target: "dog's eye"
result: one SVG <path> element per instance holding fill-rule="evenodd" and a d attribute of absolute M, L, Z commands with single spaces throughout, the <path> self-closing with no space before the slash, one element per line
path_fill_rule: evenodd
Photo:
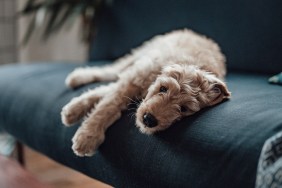
<path fill-rule="evenodd" d="M 163 86 L 161 86 L 159 92 L 166 93 L 167 92 L 167 88 Z"/>
<path fill-rule="evenodd" d="M 181 106 L 181 112 L 186 112 L 188 110 L 186 106 Z"/>

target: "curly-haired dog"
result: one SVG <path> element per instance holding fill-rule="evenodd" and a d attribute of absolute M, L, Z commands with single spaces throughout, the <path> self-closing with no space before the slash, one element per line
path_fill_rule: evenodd
<path fill-rule="evenodd" d="M 140 47 L 134 50 L 129 54 L 119 59 L 113 64 L 109 66 L 78 68 L 68 75 L 66 81 L 66 85 L 72 88 L 88 83 L 100 81 L 116 81 L 109 84 L 98 87 L 85 93 L 80 96 L 73 99 L 61 110 L 62 121 L 66 126 L 70 126 L 85 116 L 86 117 L 82 124 L 77 131 L 72 140 L 73 144 L 72 149 L 79 156 L 92 156 L 96 150 L 105 138 L 105 132 L 121 115 L 121 111 L 126 109 L 132 98 L 139 97 L 143 99 L 136 112 L 136 124 L 142 133 L 150 134 L 167 128 L 174 122 L 186 116 L 191 115 L 205 107 L 214 105 L 220 102 L 224 99 L 230 97 L 230 93 L 222 80 L 226 72 L 224 55 L 222 54 L 218 45 L 210 39 L 186 29 L 176 31 L 163 35 L 157 36 L 145 43 Z"/>

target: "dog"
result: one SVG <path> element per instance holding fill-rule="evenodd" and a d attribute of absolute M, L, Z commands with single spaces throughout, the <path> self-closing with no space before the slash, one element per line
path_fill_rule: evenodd
<path fill-rule="evenodd" d="M 181 29 L 166 34 L 156 36 L 139 47 L 133 50 L 128 54 L 116 60 L 113 64 L 100 67 L 91 67 L 77 68 L 67 76 L 65 82 L 68 87 L 73 88 L 93 82 L 106 81 L 110 83 L 85 92 L 81 96 L 74 98 L 62 109 L 61 116 L 64 125 L 70 126 L 77 122 L 84 117 L 86 117 L 72 139 L 73 144 L 72 148 L 75 154 L 79 156 L 92 156 L 105 139 L 105 132 L 113 123 L 121 117 L 121 113 L 134 98 L 143 98 L 136 112 L 136 125 L 142 133 L 151 134 L 168 128 L 176 121 L 186 116 L 190 116 L 203 108 L 217 104 L 226 99 L 230 98 L 231 94 L 223 80 L 226 74 L 225 57 L 222 53 L 218 45 L 212 40 L 204 36 L 187 29 Z"/>

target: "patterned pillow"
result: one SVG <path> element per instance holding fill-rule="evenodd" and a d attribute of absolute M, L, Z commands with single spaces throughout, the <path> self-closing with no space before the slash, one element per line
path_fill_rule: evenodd
<path fill-rule="evenodd" d="M 256 184 L 256 188 L 281 188 L 282 186 L 282 132 L 280 132 L 268 139 L 265 143 L 261 152 L 257 172 Z"/>

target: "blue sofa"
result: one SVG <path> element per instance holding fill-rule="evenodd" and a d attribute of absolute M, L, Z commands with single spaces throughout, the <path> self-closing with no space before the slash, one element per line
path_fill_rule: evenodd
<path fill-rule="evenodd" d="M 25 65 L 20 64 L 0 66 L 0 127 L 28 146 L 69 167 L 116 187 L 144 188 L 157 187 L 234 188 L 255 188 L 257 165 L 263 144 L 271 136 L 282 130 L 282 86 L 272 85 L 267 82 L 270 75 L 282 71 L 282 1 L 276 0 L 248 0 L 228 1 L 222 0 L 214 1 L 192 0 L 152 0 L 116 0 L 105 1 L 97 18 L 97 31 L 89 53 L 89 65 L 101 65 L 109 63 L 155 35 L 177 29 L 187 27 L 212 38 L 219 43 L 227 58 L 228 74 L 226 80 L 229 89 L 232 93 L 232 99 L 213 107 L 204 109 L 200 112 L 177 123 L 167 130 L 151 136 L 141 134 L 134 125 L 134 120 L 128 115 L 135 110 L 124 111 L 123 116 L 106 132 L 106 140 L 101 146 L 97 154 L 89 158 L 81 158 L 74 155 L 71 149 L 71 139 L 79 125 L 67 129 L 62 124 L 60 118 L 61 108 L 71 99 L 89 88 L 96 88 L 101 83 L 96 83 L 73 90 L 65 88 L 64 78 L 78 65 L 66 63 L 44 63 Z"/>

